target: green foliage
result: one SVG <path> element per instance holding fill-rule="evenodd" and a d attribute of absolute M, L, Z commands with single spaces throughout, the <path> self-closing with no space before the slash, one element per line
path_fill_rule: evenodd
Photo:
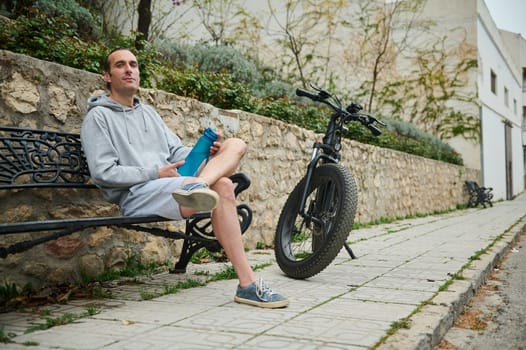
<path fill-rule="evenodd" d="M 463 164 L 462 156 L 449 145 L 435 137 L 420 130 L 410 123 L 399 120 L 382 117 L 381 119 L 387 123 L 388 127 L 382 130 L 382 134 L 377 137 L 359 123 L 352 123 L 347 125 L 349 132 L 346 137 L 360 142 L 397 150 L 437 160 L 459 165 Z M 320 133 L 324 132 L 330 115 L 329 109 L 310 103 L 303 105 L 289 98 L 280 99 L 259 99 L 254 111 L 255 113 L 277 119 L 309 129 Z"/>
<path fill-rule="evenodd" d="M 258 97 L 279 98 L 281 97 L 292 96 L 294 89 L 290 84 L 285 82 L 278 79 L 273 79 L 266 81 L 263 79 L 259 85 L 253 88 L 253 94 Z"/>
<path fill-rule="evenodd" d="M 165 69 L 162 80 L 158 83 L 157 88 L 165 90 L 183 96 L 197 99 L 203 102 L 208 103 L 220 108 L 231 109 L 240 109 L 248 111 L 252 111 L 251 95 L 247 86 L 232 80 L 230 75 L 225 73 L 215 73 L 205 72 L 194 69 L 190 69 L 181 71 Z"/>
<path fill-rule="evenodd" d="M 72 28 L 72 20 L 65 18 L 59 18 L 53 19 L 35 10 L 30 17 L 20 16 L 17 21 L 11 21 L 8 25 L 0 27 L 0 42 L 1 48 L 33 56 L 38 58 L 62 62 L 70 42 L 75 36 L 75 32 Z"/>
<path fill-rule="evenodd" d="M 54 62 L 94 72 L 100 72 L 101 64 L 100 44 L 95 42 L 91 43 L 84 42 L 76 36 L 70 19 L 64 17 L 50 18 L 39 12 L 34 12 L 31 17 L 20 16 L 17 21 L 13 21 L 7 26 L 0 27 L 0 48 L 32 56 L 37 58 Z"/>
<path fill-rule="evenodd" d="M 107 270 L 100 275 L 93 278 L 87 276 L 83 274 L 81 276 L 81 284 L 84 285 L 89 283 L 93 281 L 102 282 L 114 280 L 118 279 L 122 277 L 134 277 L 144 275 L 150 275 L 167 266 L 167 264 L 163 264 L 151 263 L 145 264 L 141 263 L 139 255 L 135 251 L 128 259 L 124 268 L 120 269 L 111 269 Z"/>
<path fill-rule="evenodd" d="M 428 158 L 434 159 L 459 165 L 463 165 L 463 160 L 459 153 L 454 150 L 450 145 L 430 134 L 426 133 L 419 129 L 413 124 L 397 119 L 384 117 L 382 118 L 387 124 L 387 129 L 378 139 L 380 146 L 387 147 L 384 143 L 391 142 L 394 146 L 392 148 L 402 151 L 408 152 Z"/>
<path fill-rule="evenodd" d="M 177 42 L 169 41 L 157 41 L 155 44 L 161 54 L 166 60 L 166 61 L 171 63 L 171 68 L 181 70 L 192 68 L 191 61 L 192 63 L 192 47 L 188 45 L 182 45 Z"/>
<path fill-rule="evenodd" d="M 0 48 L 69 66 L 97 73 L 101 73 L 103 69 L 103 62 L 107 54 L 115 47 L 133 47 L 135 42 L 135 36 L 116 36 L 106 41 L 84 41 L 76 35 L 72 20 L 66 17 L 51 18 L 36 9 L 32 9 L 29 16 L 21 16 L 15 21 L 11 21 L 9 25 L 0 27 Z M 141 77 L 144 87 L 152 87 L 155 77 L 160 65 L 157 52 L 149 45 L 145 44 L 145 48 L 136 54 L 142 66 Z"/>
<path fill-rule="evenodd" d="M 18 296 L 19 294 L 18 288 L 17 287 L 15 283 L 11 284 L 5 283 L 5 285 L 4 286 L 0 286 L 0 300 L 3 304 L 6 301 Z"/>
<path fill-rule="evenodd" d="M 199 45 L 195 46 L 183 45 L 172 42 L 164 41 L 156 44 L 159 51 L 167 61 L 171 63 L 170 66 L 179 70 L 196 70 L 211 73 L 216 73 L 229 74 L 231 79 L 235 82 L 247 86 L 250 90 L 252 95 L 257 96 L 263 96 L 276 98 L 291 95 L 292 88 L 291 85 L 281 80 L 273 70 L 266 68 L 259 68 L 254 61 L 248 58 L 235 48 L 226 46 L 215 46 Z"/>
<path fill-rule="evenodd" d="M 81 6 L 74 0 L 39 0 L 35 2 L 35 6 L 47 15 L 48 17 L 53 18 L 63 17 L 72 19 L 72 26 L 75 30 L 77 35 L 84 37 L 96 37 L 100 36 L 99 29 L 98 31 L 99 25 L 95 17 L 91 14 L 89 10 Z"/>
<path fill-rule="evenodd" d="M 4 326 L 2 325 L 0 325 L 0 343 L 7 343 L 11 342 L 11 338 L 6 334 L 4 330 Z"/>
<path fill-rule="evenodd" d="M 177 293 L 181 290 L 204 286 L 207 283 L 192 279 L 187 280 L 178 282 L 174 285 L 163 285 L 163 292 L 155 292 L 141 291 L 141 298 L 144 300 L 149 300 L 160 297 L 160 296 L 169 294 L 173 294 Z"/>
<path fill-rule="evenodd" d="M 233 267 L 229 266 L 226 266 L 225 269 L 214 274 L 207 280 L 210 281 L 218 281 L 223 280 L 236 279 L 237 275 Z"/>
<path fill-rule="evenodd" d="M 89 307 L 86 311 L 79 314 L 71 313 L 66 313 L 58 317 L 54 318 L 47 317 L 45 323 L 37 324 L 26 329 L 25 334 L 31 333 L 40 330 L 45 330 L 56 326 L 63 325 L 75 322 L 79 319 L 92 316 L 100 311 L 92 307 Z"/>
<path fill-rule="evenodd" d="M 329 115 L 327 110 L 322 107 L 313 104 L 303 105 L 288 97 L 278 98 L 279 99 L 267 98 L 260 98 L 255 106 L 254 113 L 280 120 L 288 123 L 297 125 L 307 129 L 313 130 L 317 132 L 324 132 L 328 121 Z"/>
<path fill-rule="evenodd" d="M 161 51 L 145 42 L 144 48 L 135 53 L 141 65 L 141 82 L 144 87 L 153 87 L 211 104 L 219 108 L 244 110 L 297 125 L 318 132 L 324 132 L 330 113 L 327 109 L 312 103 L 303 104 L 290 96 L 291 86 L 277 79 L 276 73 L 264 66 L 257 71 L 256 66 L 234 49 L 222 47 L 201 47 L 189 49 L 182 46 L 163 44 Z M 27 16 L 22 16 L 8 25 L 0 27 L 0 48 L 32 56 L 38 58 L 93 72 L 101 73 L 105 56 L 115 47 L 134 47 L 136 38 L 134 33 L 128 36 L 117 35 L 100 40 L 82 40 L 76 34 L 74 21 L 66 17 L 50 17 L 33 8 Z M 357 123 L 349 124 L 349 138 L 362 142 L 394 149 L 456 164 L 462 164 L 462 159 L 453 149 L 442 142 L 420 132 L 413 126 L 393 119 L 388 121 L 390 127 L 379 137 L 372 136 L 370 132 Z M 453 111 L 444 118 L 453 121 L 447 125 L 455 125 L 449 132 L 454 135 L 461 135 L 478 130 L 476 120 L 465 125 L 466 116 Z M 391 90 L 385 92 L 386 100 L 399 101 L 395 93 L 398 87 L 392 85 Z M 209 71 L 200 70 L 193 66 L 189 67 L 189 62 Z M 468 61 L 465 65 L 466 71 L 470 66 Z M 400 110 L 402 106 L 392 105 Z"/>
<path fill-rule="evenodd" d="M 451 59 L 456 56 L 445 48 L 444 38 L 436 43 L 430 51 L 418 50 L 419 54 L 415 60 L 415 64 L 418 68 L 414 73 L 416 77 L 407 88 L 411 90 L 415 100 L 410 110 L 411 120 L 425 126 L 429 130 L 442 139 L 447 139 L 457 136 L 461 136 L 468 140 L 478 141 L 480 137 L 480 122 L 478 116 L 468 112 L 463 112 L 451 107 L 452 102 L 459 103 L 473 111 L 477 105 L 475 92 L 461 92 L 467 83 L 467 75 L 478 66 L 477 60 L 471 57 L 477 54 L 469 51 L 456 59 Z"/>
<path fill-rule="evenodd" d="M 231 47 L 223 46 L 193 46 L 191 53 L 191 60 L 190 64 L 201 71 L 219 73 L 228 72 L 233 81 L 241 83 L 251 86 L 256 85 L 260 78 L 260 75 L 254 63 L 247 59 L 237 50 Z"/>
<path fill-rule="evenodd" d="M 12 300 L 18 297 L 27 295 L 33 290 L 31 284 L 26 284 L 20 291 L 17 286 L 17 285 L 13 283 L 9 284 L 10 283 L 4 283 L 4 285 L 0 287 L 0 305 L 4 305 L 8 303 Z"/>

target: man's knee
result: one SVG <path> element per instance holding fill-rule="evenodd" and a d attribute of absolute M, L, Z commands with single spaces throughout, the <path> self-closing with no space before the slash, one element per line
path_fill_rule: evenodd
<path fill-rule="evenodd" d="M 225 150 L 229 150 L 229 151 L 238 153 L 241 157 L 242 156 L 246 153 L 247 146 L 245 142 L 241 139 L 237 138 L 229 138 L 223 142 L 222 146 Z"/>
<path fill-rule="evenodd" d="M 221 177 L 211 188 L 218 193 L 221 198 L 224 199 L 231 200 L 235 200 L 234 187 L 233 182 L 227 177 Z"/>

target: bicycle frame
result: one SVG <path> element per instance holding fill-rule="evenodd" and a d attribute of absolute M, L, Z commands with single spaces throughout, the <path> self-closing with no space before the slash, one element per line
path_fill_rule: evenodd
<path fill-rule="evenodd" d="M 302 217 L 307 218 L 305 211 L 305 206 L 309 188 L 311 184 L 312 175 L 321 159 L 324 163 L 338 163 L 341 158 L 341 134 L 337 130 L 341 130 L 343 126 L 341 120 L 339 125 L 337 128 L 337 122 L 340 117 L 339 113 L 334 113 L 332 116 L 323 139 L 323 143 L 318 142 L 314 142 L 312 149 L 312 155 L 307 167 L 306 180 L 305 187 L 303 192 L 299 209 L 299 213 Z"/>
<path fill-rule="evenodd" d="M 346 134 L 348 131 L 344 124 L 354 121 L 358 121 L 365 126 L 375 135 L 378 135 L 382 132 L 372 124 L 376 123 L 385 126 L 385 124 L 374 117 L 370 115 L 360 113 L 362 106 L 353 102 L 346 109 L 342 108 L 340 100 L 335 96 L 321 89 L 312 87 L 319 93 L 315 95 L 307 91 L 299 89 L 295 90 L 297 95 L 307 97 L 313 101 L 321 103 L 326 105 L 332 109 L 333 113 L 328 124 L 322 143 L 318 142 L 314 142 L 311 158 L 307 168 L 305 187 L 302 194 L 299 210 L 299 214 L 304 218 L 311 220 L 313 218 L 307 216 L 305 209 L 308 189 L 310 188 L 312 176 L 321 159 L 325 163 L 338 163 L 341 159 L 341 142 L 342 134 Z M 332 99 L 332 103 L 329 99 Z"/>

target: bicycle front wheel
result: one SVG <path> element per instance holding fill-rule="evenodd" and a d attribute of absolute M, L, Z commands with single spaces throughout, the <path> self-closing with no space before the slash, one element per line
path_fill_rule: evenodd
<path fill-rule="evenodd" d="M 277 262 L 284 273 L 292 278 L 301 279 L 312 277 L 327 267 L 335 258 L 344 244 L 352 228 L 357 205 L 357 190 L 354 178 L 348 169 L 340 164 L 324 164 L 315 169 L 312 178 L 305 205 L 305 216 L 299 213 L 300 204 L 306 181 L 305 177 L 299 182 L 289 196 L 281 212 L 276 231 L 275 240 L 275 254 Z"/>

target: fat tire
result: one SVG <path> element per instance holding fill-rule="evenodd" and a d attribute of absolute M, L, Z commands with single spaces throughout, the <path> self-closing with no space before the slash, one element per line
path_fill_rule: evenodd
<path fill-rule="evenodd" d="M 340 164 L 322 164 L 314 170 L 308 194 L 310 194 L 319 187 L 332 182 L 336 189 L 337 206 L 335 214 L 331 220 L 329 229 L 325 236 L 312 243 L 313 247 L 310 255 L 302 259 L 291 257 L 292 247 L 292 237 L 291 230 L 300 216 L 298 212 L 303 191 L 306 181 L 305 177 L 296 185 L 286 201 L 279 218 L 275 236 L 274 249 L 277 262 L 281 269 L 287 276 L 297 279 L 306 279 L 319 273 L 327 267 L 336 257 L 345 243 L 352 228 L 357 206 L 357 191 L 355 179 L 347 168 Z M 306 203 L 306 210 L 310 204 Z"/>

